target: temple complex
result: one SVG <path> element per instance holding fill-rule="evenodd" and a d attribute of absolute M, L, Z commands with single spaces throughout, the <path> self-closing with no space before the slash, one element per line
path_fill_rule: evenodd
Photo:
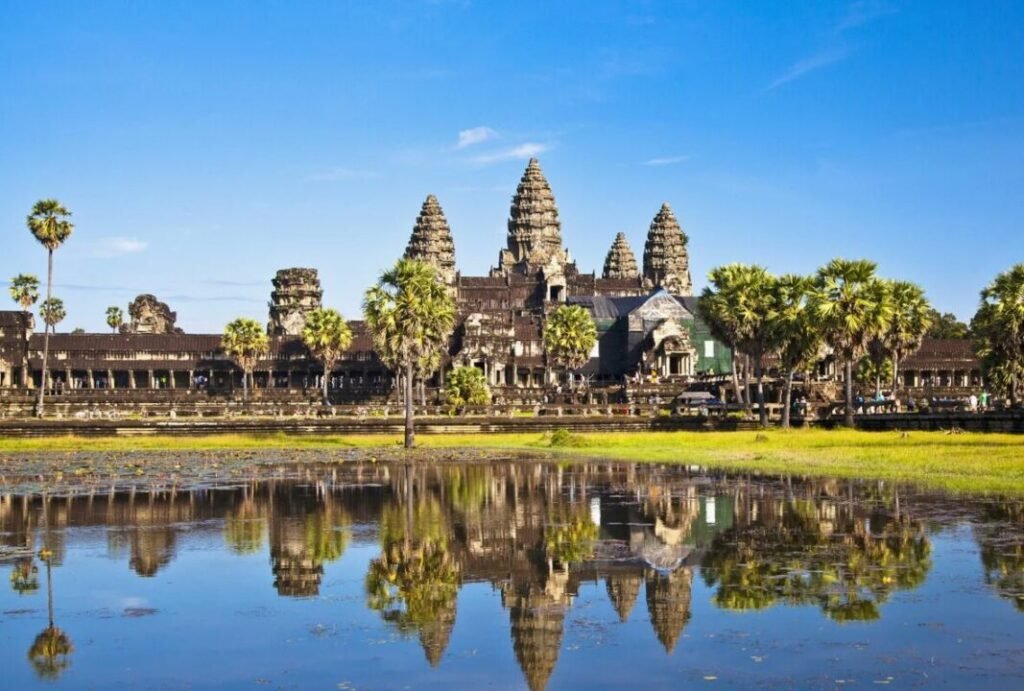
<path fill-rule="evenodd" d="M 699 318 L 690 275 L 688 238 L 668 203 L 662 205 L 647 228 L 641 271 L 625 233 L 619 231 L 611 244 L 601 273 L 581 271 L 563 243 L 561 220 L 554 193 L 537 159 L 529 160 L 510 203 L 505 242 L 496 264 L 483 275 L 465 275 L 456 267 L 455 235 L 436 196 L 428 195 L 414 221 L 404 256 L 431 263 L 456 302 L 456 324 L 439 371 L 424 385 L 435 390 L 442 385 L 445 370 L 457 365 L 481 368 L 497 403 L 532 403 L 544 399 L 546 391 L 561 385 L 561 373 L 546 357 L 543 338 L 546 316 L 561 304 L 576 304 L 590 311 L 598 331 L 597 344 L 580 373 L 592 388 L 613 392 L 649 376 L 680 391 L 693 382 L 724 381 L 732 366 L 732 354 Z M 50 339 L 49 384 L 65 392 L 81 389 L 230 391 L 241 386 L 241 370 L 221 351 L 221 334 L 185 334 L 176 325 L 177 314 L 153 295 L 143 294 L 129 304 L 129 321 L 118 334 L 56 334 Z M 255 369 L 255 387 L 304 395 L 317 387 L 322 371 L 299 337 L 310 311 L 321 307 L 323 293 L 316 268 L 285 268 L 272 277 L 267 323 L 271 350 Z M 932 395 L 950 395 L 981 384 L 981 368 L 967 341 L 926 341 L 903 365 L 901 385 Z M 331 374 L 330 388 L 334 402 L 363 403 L 390 395 L 397 381 L 374 353 L 372 340 L 362 320 L 351 321 L 353 344 Z M 42 340 L 29 313 L 0 310 L 0 389 L 24 389 L 42 386 Z"/>

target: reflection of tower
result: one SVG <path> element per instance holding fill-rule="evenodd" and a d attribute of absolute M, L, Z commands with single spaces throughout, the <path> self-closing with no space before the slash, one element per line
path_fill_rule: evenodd
<path fill-rule="evenodd" d="M 539 584 L 521 584 L 506 583 L 502 588 L 503 607 L 509 608 L 514 651 L 531 691 L 545 688 L 557 661 L 563 633 L 568 598 L 549 595 Z"/>
<path fill-rule="evenodd" d="M 299 495 L 299 488 L 287 488 L 273 492 L 269 531 L 270 554 L 275 587 L 279 595 L 295 597 L 314 596 L 318 594 L 323 571 L 322 561 L 314 559 L 307 547 L 307 514 L 316 509 L 308 503 L 315 502 L 315 498 Z"/>
<path fill-rule="evenodd" d="M 621 622 L 626 623 L 636 603 L 643 579 L 639 572 L 610 575 L 606 578 L 606 587 L 609 598 L 619 616 Z"/>
<path fill-rule="evenodd" d="M 672 572 L 664 573 L 652 570 L 646 573 L 646 598 L 650 619 L 658 639 L 669 653 L 672 652 L 685 625 L 690 617 L 690 608 L 692 581 L 692 570 L 688 567 L 683 567 Z"/>
<path fill-rule="evenodd" d="M 166 565 L 173 559 L 175 551 L 176 536 L 173 528 L 161 527 L 139 527 L 131 532 L 131 555 L 129 565 L 139 576 L 148 577 L 155 576 L 159 569 Z"/>
<path fill-rule="evenodd" d="M 435 612 L 435 616 L 432 620 L 422 624 L 419 631 L 419 639 L 427 659 L 432 667 L 436 667 L 439 663 L 448 646 L 456 618 L 456 602 L 455 598 L 450 598 L 439 611 Z"/>

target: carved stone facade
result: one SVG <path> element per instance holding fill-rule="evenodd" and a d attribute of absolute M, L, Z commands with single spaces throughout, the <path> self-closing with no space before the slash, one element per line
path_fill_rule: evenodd
<path fill-rule="evenodd" d="M 648 290 L 663 288 L 676 295 L 690 295 L 692 291 L 692 283 L 689 270 L 688 239 L 679 224 L 669 205 L 665 202 L 651 223 L 645 246 L 643 260 L 643 286 Z"/>
<path fill-rule="evenodd" d="M 606 257 L 602 275 L 604 279 L 634 280 L 640 277 L 635 256 L 624 233 L 619 231 Z"/>
<path fill-rule="evenodd" d="M 454 284 L 456 275 L 455 248 L 450 227 L 437 198 L 431 194 L 426 199 L 418 216 L 404 256 L 431 264 L 436 269 L 441 280 L 446 284 Z"/>
<path fill-rule="evenodd" d="M 296 336 L 300 335 L 305 325 L 308 312 L 321 307 L 322 291 L 316 268 L 289 268 L 278 271 L 272 282 L 274 287 L 269 305 L 269 315 L 268 334 L 281 336 L 286 335 Z"/>
<path fill-rule="evenodd" d="M 167 304 L 160 301 L 152 294 L 143 294 L 136 297 L 129 305 L 128 309 L 130 321 L 127 325 L 122 326 L 122 332 L 130 334 L 167 334 L 184 333 L 181 329 L 175 326 L 177 314 L 171 310 Z"/>

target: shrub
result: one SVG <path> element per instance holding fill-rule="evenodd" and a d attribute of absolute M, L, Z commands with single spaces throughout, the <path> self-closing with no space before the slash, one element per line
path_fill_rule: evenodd
<path fill-rule="evenodd" d="M 486 405 L 490 403 L 491 395 L 483 372 L 475 367 L 457 367 L 450 372 L 445 382 L 445 395 L 450 413 L 460 413 L 469 405 Z"/>

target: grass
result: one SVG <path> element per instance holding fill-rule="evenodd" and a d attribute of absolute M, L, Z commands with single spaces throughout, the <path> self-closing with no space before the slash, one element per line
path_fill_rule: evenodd
<path fill-rule="evenodd" d="M 968 434 L 948 435 L 940 432 L 880 433 L 839 430 L 773 430 L 761 432 L 666 432 L 566 434 L 420 435 L 417 442 L 425 449 L 531 450 L 566 457 L 699 465 L 730 470 L 906 481 L 956 491 L 1024 494 L 1024 437 L 999 434 Z M 227 434 L 198 437 L 170 437 L 152 436 L 99 438 L 57 437 L 0 440 L 0 456 L 35 451 L 151 451 L 268 450 L 393 447 L 401 441 L 398 436 L 308 436 Z"/>

